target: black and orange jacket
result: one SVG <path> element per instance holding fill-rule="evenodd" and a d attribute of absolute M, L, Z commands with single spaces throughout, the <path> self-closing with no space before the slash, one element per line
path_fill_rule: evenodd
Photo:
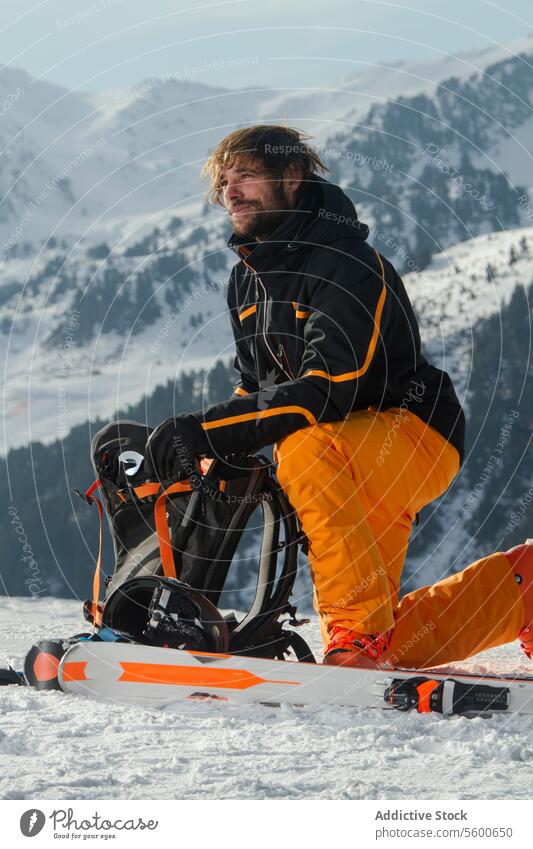
<path fill-rule="evenodd" d="M 391 264 L 366 242 L 369 227 L 359 222 L 353 203 L 340 188 L 315 175 L 307 183 L 295 209 L 265 242 L 246 241 L 233 235 L 228 244 L 241 258 L 232 271 L 228 289 L 228 305 L 236 346 L 235 366 L 240 378 L 231 399 L 185 417 L 203 431 L 202 449 L 213 456 L 253 452 L 301 428 L 320 422 L 340 421 L 353 411 L 374 407 L 382 410 L 393 406 L 407 408 L 434 427 L 464 455 L 465 417 L 448 374 L 429 364 L 421 353 L 418 324 L 402 281 Z"/>

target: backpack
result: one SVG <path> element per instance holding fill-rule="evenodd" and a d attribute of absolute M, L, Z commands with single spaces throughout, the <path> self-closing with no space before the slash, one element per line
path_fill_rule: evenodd
<path fill-rule="evenodd" d="M 315 661 L 308 646 L 298 634 L 283 626 L 304 624 L 295 618 L 296 609 L 289 601 L 297 571 L 297 547 L 307 542 L 299 530 L 296 515 L 275 478 L 271 464 L 265 457 L 244 455 L 212 461 L 207 474 L 163 484 L 148 474 L 144 467 L 146 444 L 152 429 L 136 422 L 120 420 L 108 424 L 95 434 L 91 444 L 91 458 L 97 479 L 81 497 L 90 504 L 96 503 L 100 514 L 100 546 L 93 585 L 93 600 L 84 604 L 85 615 L 96 627 L 125 628 L 129 622 L 145 620 L 153 606 L 153 583 L 146 578 L 169 579 L 179 585 L 181 610 L 184 592 L 205 599 L 202 609 L 217 610 L 235 553 L 252 516 L 262 519 L 263 534 L 256 566 L 257 576 L 254 599 L 250 609 L 239 622 L 234 612 L 222 616 L 228 631 L 227 648 L 228 652 L 282 659 L 291 647 L 299 660 Z M 113 574 L 106 579 L 105 601 L 99 603 L 103 515 L 105 511 L 114 545 L 115 564 Z M 138 626 L 133 636 L 139 641 L 145 632 Z M 98 489 L 102 495 L 103 503 L 94 495 Z"/>

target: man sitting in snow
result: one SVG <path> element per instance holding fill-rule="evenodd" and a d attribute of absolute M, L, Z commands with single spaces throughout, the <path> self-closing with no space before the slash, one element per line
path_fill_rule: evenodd
<path fill-rule="evenodd" d="M 421 353 L 418 324 L 402 281 L 392 265 L 367 243 L 368 227 L 359 221 L 353 203 L 341 189 L 316 173 L 327 169 L 299 131 L 279 126 L 255 126 L 231 133 L 218 144 L 203 169 L 211 181 L 211 200 L 227 209 L 233 229 L 228 245 L 238 256 L 228 286 L 228 307 L 236 345 L 236 369 L 241 376 L 230 399 L 198 412 L 169 419 L 154 431 L 147 446 L 157 473 L 168 480 L 179 476 L 184 459 L 174 446 L 187 444 L 192 457 L 252 453 L 274 442 L 279 481 L 296 511 L 309 543 L 309 558 L 327 663 L 369 666 L 388 664 L 421 667 L 457 660 L 520 637 L 528 651 L 533 651 L 533 637 L 528 630 L 533 618 L 533 544 L 524 544 L 504 553 L 493 553 L 431 587 L 422 588 L 399 599 L 400 579 L 413 521 L 421 509 L 444 492 L 460 470 L 464 452 L 465 417 L 448 374 L 428 363 Z"/>

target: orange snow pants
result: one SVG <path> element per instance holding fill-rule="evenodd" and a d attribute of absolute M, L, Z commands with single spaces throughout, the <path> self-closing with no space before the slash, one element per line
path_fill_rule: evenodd
<path fill-rule="evenodd" d="M 462 571 L 399 598 L 400 579 L 413 521 L 418 511 L 445 491 L 459 471 L 459 452 L 441 434 L 410 411 L 398 407 L 379 412 L 372 408 L 350 414 L 345 421 L 308 426 L 278 441 L 275 451 L 279 481 L 297 513 L 309 543 L 309 558 L 314 588 L 314 605 L 320 617 L 323 641 L 335 623 L 362 633 L 382 632 L 394 627 L 390 650 L 393 662 L 405 666 L 430 666 L 458 660 L 515 639 L 523 625 L 523 601 L 507 557 L 501 551 L 480 559 Z"/>

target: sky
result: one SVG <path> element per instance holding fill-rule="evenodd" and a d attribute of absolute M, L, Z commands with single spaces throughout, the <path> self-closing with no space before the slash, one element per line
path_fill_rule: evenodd
<path fill-rule="evenodd" d="M 134 85 L 145 78 L 167 75 L 230 88 L 261 85 L 285 87 L 312 85 L 338 80 L 368 65 L 388 63 L 403 59 L 430 58 L 501 43 L 524 36 L 533 30 L 533 5 L 530 0 L 507 0 L 496 3 L 485 0 L 408 0 L 404 3 L 391 0 L 226 0 L 49 0 L 0 0 L 0 66 L 20 67 L 36 77 L 79 90 L 99 90 Z"/>

